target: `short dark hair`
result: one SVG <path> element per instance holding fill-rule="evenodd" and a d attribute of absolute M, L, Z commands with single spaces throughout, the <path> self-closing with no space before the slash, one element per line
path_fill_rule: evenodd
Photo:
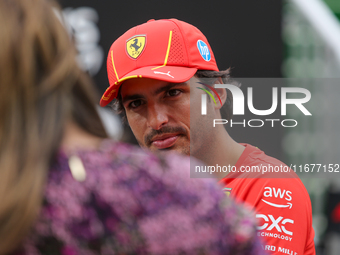
<path fill-rule="evenodd" d="M 226 84 L 226 83 L 230 83 L 230 68 L 228 69 L 223 71 L 201 70 L 197 70 L 197 71 L 194 76 L 198 78 L 199 79 L 205 79 L 201 81 L 206 82 L 208 78 L 209 79 L 211 84 L 207 85 L 211 85 L 219 78 L 221 78 L 223 83 Z M 118 97 L 112 101 L 110 105 L 113 110 L 117 113 L 123 116 L 122 117 L 123 122 L 126 122 L 126 115 L 124 106 L 123 106 L 120 92 L 119 90 Z M 226 115 L 225 117 L 228 121 L 230 120 L 232 116 L 233 104 L 232 105 L 233 100 L 231 92 L 227 89 L 226 111 Z M 234 84 L 237 86 L 239 85 Z"/>

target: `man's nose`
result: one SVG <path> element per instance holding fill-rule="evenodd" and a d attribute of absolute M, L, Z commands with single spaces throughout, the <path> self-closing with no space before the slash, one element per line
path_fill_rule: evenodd
<path fill-rule="evenodd" d="M 168 123 L 168 116 L 166 108 L 164 105 L 160 106 L 162 105 L 152 104 L 154 105 L 149 105 L 148 110 L 148 126 L 155 130 L 158 130 Z"/>

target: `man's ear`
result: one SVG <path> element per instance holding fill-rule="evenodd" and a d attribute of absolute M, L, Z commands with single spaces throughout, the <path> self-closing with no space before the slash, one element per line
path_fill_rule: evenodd
<path fill-rule="evenodd" d="M 222 107 L 225 103 L 227 99 L 227 92 L 225 88 L 217 88 L 215 89 L 218 94 L 221 100 L 222 104 L 221 106 L 220 100 L 217 99 L 218 103 L 216 107 L 218 109 L 222 108 Z M 223 84 L 222 78 L 220 76 L 215 82 L 215 84 Z"/>

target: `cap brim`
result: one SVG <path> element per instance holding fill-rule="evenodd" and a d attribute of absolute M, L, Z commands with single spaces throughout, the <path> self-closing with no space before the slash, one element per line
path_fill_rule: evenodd
<path fill-rule="evenodd" d="M 111 85 L 105 92 L 102 97 L 100 101 L 100 106 L 104 107 L 114 99 L 118 96 L 119 89 L 121 85 L 125 80 L 135 78 L 148 78 L 165 81 L 173 83 L 179 83 L 187 81 L 197 72 L 197 68 L 193 68 L 176 66 L 150 66 L 146 67 L 143 67 L 132 71 L 119 79 L 119 83 Z"/>

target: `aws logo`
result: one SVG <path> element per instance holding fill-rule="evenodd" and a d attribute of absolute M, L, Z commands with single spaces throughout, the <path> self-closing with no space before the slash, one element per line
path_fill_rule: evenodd
<path fill-rule="evenodd" d="M 132 37 L 126 41 L 126 51 L 129 56 L 134 59 L 137 59 L 141 54 L 145 48 L 146 42 L 146 35 L 137 35 Z"/>
<path fill-rule="evenodd" d="M 292 202 L 292 192 L 287 190 L 282 190 L 279 188 L 269 187 L 265 187 L 264 190 L 263 196 L 267 198 L 272 198 L 272 197 L 284 199 L 289 202 L 285 202 L 285 204 L 278 204 L 270 202 L 264 199 L 261 199 L 262 201 L 271 206 L 278 208 L 287 208 L 291 209 L 292 207 L 292 203 L 290 203 L 291 200 Z"/>

